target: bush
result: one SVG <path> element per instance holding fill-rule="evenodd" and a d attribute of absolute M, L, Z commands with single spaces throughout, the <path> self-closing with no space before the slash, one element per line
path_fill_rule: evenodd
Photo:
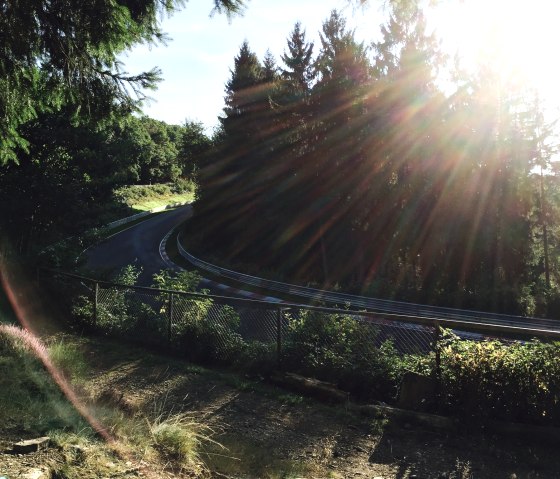
<path fill-rule="evenodd" d="M 404 354 L 380 326 L 363 320 L 351 312 L 328 313 L 302 309 L 292 316 L 286 316 L 286 333 L 282 339 L 281 368 L 334 383 L 362 399 L 392 402 L 396 399 L 403 374 L 408 370 L 439 378 L 439 394 L 435 411 L 478 418 L 560 425 L 560 343 L 546 343 L 538 341 L 507 343 L 493 340 L 480 342 L 463 340 L 446 331 L 438 345 L 440 364 L 436 369 L 435 353 Z M 256 373 L 269 374 L 277 367 L 276 342 L 245 341 L 240 333 L 240 317 L 232 307 L 215 303 L 210 297 L 200 296 L 175 295 L 171 312 L 168 293 L 142 300 L 138 292 L 126 289 L 112 288 L 103 290 L 103 298 L 98 307 L 98 327 L 109 333 L 168 344 L 180 351 L 190 360 L 213 364 L 227 364 Z M 158 287 L 188 289 L 198 282 L 197 275 L 160 273 L 154 279 Z M 93 315 L 91 300 L 83 297 L 75 305 L 75 312 L 86 320 Z M 129 284 L 134 282 L 140 272 L 129 267 L 118 276 L 120 281 Z"/>
<path fill-rule="evenodd" d="M 172 340 L 177 348 L 184 350 L 188 359 L 200 362 L 214 364 L 222 363 L 223 364 L 232 362 L 244 349 L 245 343 L 238 331 L 240 320 L 238 314 L 228 305 L 215 305 L 211 299 L 198 299 L 182 298 L 178 301 L 183 302 L 183 308 L 176 304 L 176 309 L 182 309 L 182 315 L 173 321 L 172 328 Z"/>
<path fill-rule="evenodd" d="M 375 326 L 361 322 L 349 314 L 330 314 L 314 311 L 302 311 L 298 318 L 292 318 L 289 323 L 289 331 L 282 357 L 282 365 L 287 369 L 328 381 L 335 382 L 344 389 L 364 399 L 381 399 L 387 401 L 395 399 L 401 376 L 404 372 L 403 361 L 391 341 L 384 341 L 379 345 L 374 341 L 378 331 Z"/>
<path fill-rule="evenodd" d="M 441 376 L 442 406 L 444 411 L 482 418 L 488 418 L 512 421 L 560 425 L 560 343 L 544 343 L 536 340 L 526 343 L 507 344 L 497 341 L 474 342 L 461 340 L 449 333 L 441 346 Z"/>

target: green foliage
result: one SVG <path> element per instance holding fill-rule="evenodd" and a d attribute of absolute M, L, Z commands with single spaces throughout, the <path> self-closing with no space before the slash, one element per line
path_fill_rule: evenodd
<path fill-rule="evenodd" d="M 14 326 L 0 326 L 0 389 L 2 393 L 0 397 L 0 421 L 3 425 L 5 431 L 13 430 L 19 434 L 23 430 L 33 434 L 42 435 L 54 428 L 79 430 L 85 426 L 84 422 L 63 395 L 43 362 L 47 357 L 47 349 L 41 341 L 26 331 Z"/>
<path fill-rule="evenodd" d="M 525 343 L 516 342 L 509 344 L 493 341 L 475 342 L 461 340 L 449 333 L 440 346 L 441 356 L 441 373 L 442 401 L 447 410 L 456 412 L 462 415 L 505 420 L 517 422 L 526 422 L 550 425 L 560 425 L 560 343 L 544 343 L 536 340 Z"/>
<path fill-rule="evenodd" d="M 350 312 L 327 312 L 301 309 L 296 315 L 284 316 L 286 322 L 281 344 L 281 356 L 277 356 L 277 340 L 263 341 L 246 340 L 241 334 L 241 317 L 231 306 L 219 304 L 209 297 L 175 294 L 171 305 L 169 292 L 147 300 L 130 290 L 118 288 L 104 289 L 98 308 L 98 328 L 107 333 L 169 347 L 195 362 L 226 365 L 255 374 L 266 376 L 278 368 L 332 382 L 362 400 L 380 400 L 390 403 L 396 401 L 403 374 L 409 370 L 438 380 L 438 394 L 432 410 L 478 420 L 494 419 L 537 424 L 560 425 L 560 343 L 548 343 L 535 340 L 526 342 L 475 341 L 463 340 L 446 331 L 434 351 L 404 354 L 391 339 L 384 339 L 379 325 L 361 320 Z M 157 277 L 158 284 L 165 287 L 185 284 L 187 280 L 162 272 Z M 73 363 L 76 351 L 65 345 L 56 361 L 64 370 L 64 364 Z M 89 321 L 92 310 L 91 300 L 81 299 L 75 310 Z M 138 271 L 129 266 L 118 275 L 119 280 L 130 285 L 137 277 Z M 20 355 L 23 346 L 19 343 L 0 341 L 0 349 Z M 436 365 L 436 351 L 441 361 Z M 54 345 L 53 358 L 58 354 Z"/>
<path fill-rule="evenodd" d="M 213 300 L 202 296 L 192 297 L 180 294 L 162 293 L 147 300 L 143 294 L 127 286 L 134 286 L 140 273 L 139 269 L 129 265 L 121 270 L 113 279 L 118 285 L 108 287 L 104 285 L 99 288 L 95 323 L 94 321 L 94 298 L 81 295 L 75 299 L 72 310 L 74 316 L 80 323 L 101 331 L 106 334 L 123 337 L 132 340 L 155 345 L 170 344 L 174 350 L 183 352 L 191 360 L 206 363 L 229 363 L 245 351 L 246 345 L 239 333 L 240 317 L 231 306 L 215 304 Z M 164 270 L 154 276 L 154 287 L 165 290 L 186 292 L 195 290 L 200 280 L 198 273 L 184 271 L 177 274 Z"/>
<path fill-rule="evenodd" d="M 170 14 L 185 4 L 185 0 L 124 0 L 118 3 L 102 0 L 86 3 L 76 0 L 46 3 L 39 0 L 28 0 L 24 2 L 4 2 L 0 8 L 0 29 L 3 48 L 0 58 L 0 165 L 12 160 L 17 162 L 17 149 L 27 149 L 29 142 L 21 135 L 20 126 L 42 113 L 58 110 L 64 105 L 72 105 L 71 115 L 74 122 L 87 119 L 96 123 L 101 119 L 135 110 L 145 97 L 145 89 L 154 89 L 161 76 L 157 68 L 133 75 L 122 71 L 118 56 L 137 44 L 162 42 L 166 39 L 159 26 L 163 14 Z M 214 0 L 214 11 L 232 14 L 239 12 L 244 0 Z"/>
<path fill-rule="evenodd" d="M 334 10 L 323 23 L 316 55 L 300 24 L 296 24 L 288 39 L 280 76 L 269 54 L 261 62 L 245 41 L 235 58 L 227 84 L 222 127 L 212 154 L 206 157 L 199 175 L 201 181 L 193 228 L 202 238 L 198 243 L 201 254 L 278 271 L 300 284 L 315 282 L 327 289 L 339 283 L 344 290 L 415 302 L 517 314 L 549 315 L 558 307 L 559 255 L 559 171 L 550 160 L 555 150 L 552 125 L 545 125 L 542 106 L 534 92 L 507 78 L 491 64 L 483 64 L 469 73 L 449 64 L 435 33 L 430 30 L 420 1 L 388 2 L 388 17 L 377 41 L 368 47 L 357 41 L 341 13 Z M 436 81 L 441 70 L 451 71 L 454 82 L 443 91 Z M 534 166 L 542 166 L 545 172 L 539 179 Z"/>
<path fill-rule="evenodd" d="M 140 300 L 134 290 L 126 287 L 135 285 L 142 270 L 129 264 L 114 276 L 114 281 L 118 286 L 99 286 L 97 308 L 95 308 L 93 296 L 79 295 L 74 301 L 72 308 L 72 314 L 82 325 L 99 330 L 109 335 L 126 336 L 133 340 L 160 343 L 164 341 L 167 336 L 167 321 L 164 315 L 165 309 L 160 312 L 154 310 L 154 305 Z"/>
<path fill-rule="evenodd" d="M 277 369 L 279 363 L 278 359 L 277 346 L 276 342 L 265 342 L 253 340 L 251 341 L 244 341 L 239 350 L 233 359 L 233 367 L 240 370 L 253 374 L 257 374 L 264 377 L 268 377 L 273 371 Z"/>
<path fill-rule="evenodd" d="M 183 270 L 179 272 L 172 272 L 168 270 L 162 270 L 158 273 L 154 274 L 152 287 L 159 289 L 179 291 L 189 292 L 193 292 L 197 291 L 197 287 L 201 280 L 201 277 L 199 273 L 195 271 L 189 271 Z"/>
<path fill-rule="evenodd" d="M 394 347 L 391 341 L 384 341 L 379 347 L 375 342 L 376 328 L 363 323 L 348 314 L 330 314 L 313 311 L 302 311 L 297 319 L 290 320 L 288 333 L 282 355 L 282 364 L 285 368 L 325 380 L 338 383 L 341 387 L 364 399 L 381 399 L 388 401 L 395 400 L 400 379 L 405 370 L 401 356 Z"/>
<path fill-rule="evenodd" d="M 43 114 L 23 127 L 29 142 L 28 153 L 19 154 L 19 165 L 10 164 L 0 169 L 0 220 L 5 229 L 22 250 L 39 245 L 52 243 L 132 214 L 138 202 L 159 201 L 172 202 L 175 194 L 189 193 L 193 199 L 196 190 L 191 165 L 183 165 L 182 150 L 190 150 L 190 163 L 195 163 L 202 148 L 197 142 L 209 141 L 201 132 L 195 133 L 185 127 L 168 125 L 146 118 L 127 117 L 118 121 L 108 121 L 96 126 L 75 125 L 68 118 L 69 114 L 66 108 L 63 112 Z M 141 182 L 150 185 L 136 185 Z"/>
<path fill-rule="evenodd" d="M 89 369 L 82 351 L 76 343 L 69 342 L 68 338 L 63 338 L 55 341 L 48 345 L 48 354 L 50 359 L 59 372 L 60 372 L 74 384 L 84 381 Z"/>
<path fill-rule="evenodd" d="M 185 351 L 187 358 L 194 361 L 213 364 L 230 364 L 243 349 L 245 344 L 239 332 L 239 316 L 231 306 L 223 305 L 217 306 L 213 304 L 212 299 L 207 300 L 189 300 L 184 312 L 179 318 L 175 319 L 172 325 L 172 340 L 178 348 Z"/>
<path fill-rule="evenodd" d="M 211 431 L 203 427 L 191 417 L 187 415 L 179 415 L 164 419 L 159 418 L 155 423 L 150 424 L 150 432 L 154 447 L 160 451 L 164 457 L 177 461 L 183 467 L 187 467 L 193 469 L 201 466 L 201 460 L 199 454 L 202 443 L 211 441 L 209 435 Z"/>

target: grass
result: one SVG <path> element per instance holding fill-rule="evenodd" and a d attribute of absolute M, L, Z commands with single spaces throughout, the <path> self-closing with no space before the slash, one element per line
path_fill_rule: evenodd
<path fill-rule="evenodd" d="M 196 188 L 192 182 L 184 181 L 177 185 L 164 184 L 148 185 L 135 185 L 123 187 L 115 191 L 115 198 L 121 203 L 126 205 L 136 211 L 149 211 L 156 208 L 172 204 L 178 204 L 191 202 L 194 200 Z"/>
<path fill-rule="evenodd" d="M 82 352 L 78 344 L 69 337 L 56 339 L 48 346 L 49 356 L 56 367 L 70 380 L 74 383 L 81 383 L 85 381 L 89 369 Z"/>
<path fill-rule="evenodd" d="M 159 207 L 165 206 L 167 205 L 189 203 L 194 200 L 194 193 L 186 193 L 184 194 L 174 194 L 167 196 L 166 195 L 135 203 L 131 205 L 133 209 L 141 211 L 149 211 Z"/>
<path fill-rule="evenodd" d="M 83 382 L 90 372 L 78 340 L 67 336 L 56 338 L 46 344 L 26 331 L 14 326 L 0 325 L 0 416 L 1 432 L 4 438 L 27 438 L 48 435 L 55 446 L 52 476 L 61 479 L 87 479 L 123 476 L 135 464 L 145 464 L 156 471 L 164 468 L 186 471 L 198 476 L 206 470 L 204 463 L 200 460 L 199 451 L 201 444 L 211 442 L 214 448 L 220 446 L 210 438 L 212 431 L 199 424 L 192 416 L 181 414 L 158 415 L 153 421 L 141 414 L 132 416 L 115 405 L 92 402 L 88 397 L 81 397 L 79 384 Z M 105 431 L 112 440 L 107 443 L 76 410 L 61 391 L 40 357 L 49 357 L 56 370 L 72 381 L 80 403 Z"/>
<path fill-rule="evenodd" d="M 214 432 L 194 419 L 192 414 L 180 414 L 164 418 L 158 417 L 154 423 L 149 424 L 149 430 L 153 445 L 164 458 L 172 460 L 181 467 L 199 472 L 206 470 L 206 466 L 202 460 L 199 452 L 204 445 L 210 443 L 219 449 L 224 447 L 210 438 Z"/>
<path fill-rule="evenodd" d="M 52 429 L 85 428 L 86 424 L 60 391 L 41 361 L 36 355 L 48 353 L 48 349 L 40 342 L 28 333 L 14 326 L 0 326 L 0 392 L 0 422 L 4 427 L 4 432 L 12 432 L 16 434 L 44 434 Z"/>

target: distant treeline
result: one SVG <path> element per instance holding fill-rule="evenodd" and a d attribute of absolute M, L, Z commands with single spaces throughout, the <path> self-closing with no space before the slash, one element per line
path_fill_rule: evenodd
<path fill-rule="evenodd" d="M 369 46 L 359 43 L 336 10 L 323 24 L 319 46 L 308 42 L 302 25 L 294 25 L 279 67 L 269 52 L 261 63 L 246 41 L 241 47 L 226 85 L 225 109 L 214 149 L 201 166 L 195 223 L 189 227 L 200 234 L 205 251 L 217 252 L 231 264 L 245 263 L 283 273 L 286 278 L 380 296 L 459 307 L 527 314 L 558 315 L 559 249 L 559 181 L 552 158 L 551 129 L 545 122 L 537 93 L 502 75 L 497 65 L 487 62 L 467 74 L 443 56 L 436 36 L 428 32 L 421 8 L 395 5 L 378 41 Z M 441 81 L 443 71 L 449 79 Z"/>
<path fill-rule="evenodd" d="M 210 147 L 210 140 L 204 133 L 202 124 L 187 121 L 184 125 L 170 125 L 147 117 L 115 116 L 98 122 L 74 125 L 67 110 L 44 115 L 24 125 L 20 132 L 29 145 L 27 152 L 18 151 L 18 163 L 8 163 L 0 169 L 0 221 L 4 233 L 12 239 L 20 251 L 24 252 L 87 229 L 131 213 L 115 192 L 124 185 L 170 183 L 179 191 L 185 180 L 193 180 L 196 175 L 195 159 Z"/>

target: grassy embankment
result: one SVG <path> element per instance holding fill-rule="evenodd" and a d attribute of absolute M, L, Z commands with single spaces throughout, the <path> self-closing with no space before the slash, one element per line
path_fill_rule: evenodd
<path fill-rule="evenodd" d="M 52 440 L 47 454 L 21 457 L 20 461 L 0 452 L 0 474 L 17 474 L 20 469 L 14 469 L 14 462 L 48 468 L 52 477 L 63 479 L 91 479 L 101 477 L 136 477 L 139 473 L 144 477 L 214 477 L 212 471 L 217 474 L 234 471 L 242 477 L 281 478 L 288 471 L 305 474 L 316 468 L 303 462 L 268 457 L 270 452 L 252 440 L 240 441 L 239 436 L 221 435 L 228 448 L 213 439 L 216 434 L 216 419 L 184 409 L 170 391 L 187 383 L 195 396 L 209 389 L 231 388 L 246 392 L 260 386 L 230 374 L 215 372 L 180 361 L 124 346 L 118 349 L 104 341 L 91 340 L 65 335 L 48 339 L 45 344 L 25 331 L 13 326 L 0 326 L 0 416 L 2 447 L 12 441 L 48 435 Z M 300 403 L 300 397 L 273 392 L 274 397 L 284 397 L 288 403 Z M 71 401 L 62 393 L 60 389 L 74 391 L 75 399 Z M 120 383 L 122 390 L 116 391 L 113 383 Z M 152 378 L 146 384 L 142 387 L 145 378 Z"/>
<path fill-rule="evenodd" d="M 188 203 L 194 200 L 196 192 L 196 186 L 191 182 L 186 182 L 178 186 L 166 184 L 148 185 L 136 185 L 123 187 L 116 190 L 114 194 L 116 201 L 127 206 L 135 212 L 149 211 L 167 205 Z"/>
<path fill-rule="evenodd" d="M 85 383 L 90 379 L 90 368 L 86 361 L 81 341 L 68 336 L 50 340 L 45 344 L 25 331 L 13 326 L 0 326 L 0 412 L 0 422 L 3 442 L 48 435 L 51 439 L 51 453 L 46 457 L 41 457 L 38 466 L 49 469 L 52 477 L 69 479 L 78 478 L 84 479 L 123 476 L 141 471 L 145 477 L 160 477 L 157 471 L 170 470 L 178 473 L 201 474 L 206 468 L 199 457 L 199 444 L 207 438 L 205 428 L 186 414 L 147 415 L 141 414 L 130 415 L 115 405 L 103 400 L 94 400 Z M 0 473 L 13 473 L 14 461 L 4 462 L 0 454 Z M 27 458 L 24 462 L 31 464 L 34 458 Z M 65 396 L 60 390 L 73 391 Z"/>

